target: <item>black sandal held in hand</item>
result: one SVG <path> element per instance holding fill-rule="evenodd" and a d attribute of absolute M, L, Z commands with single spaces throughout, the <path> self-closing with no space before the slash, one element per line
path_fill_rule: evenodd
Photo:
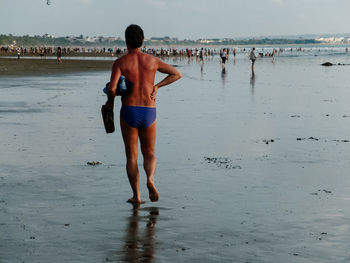
<path fill-rule="evenodd" d="M 103 120 L 106 133 L 113 133 L 115 131 L 114 120 L 114 115 L 113 110 L 111 110 L 107 109 L 105 105 L 102 105 L 101 111 Z"/>

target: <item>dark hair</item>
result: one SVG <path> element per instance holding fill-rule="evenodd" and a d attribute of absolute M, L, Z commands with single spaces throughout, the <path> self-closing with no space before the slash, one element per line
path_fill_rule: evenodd
<path fill-rule="evenodd" d="M 135 24 L 132 24 L 128 26 L 125 31 L 125 35 L 126 45 L 131 48 L 137 48 L 141 47 L 143 43 L 144 37 L 143 31 L 141 27 Z"/>

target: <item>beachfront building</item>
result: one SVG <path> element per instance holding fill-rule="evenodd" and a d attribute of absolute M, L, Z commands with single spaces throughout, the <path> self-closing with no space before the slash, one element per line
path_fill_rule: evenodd
<path fill-rule="evenodd" d="M 346 44 L 350 43 L 350 37 L 330 37 L 326 38 L 320 37 L 322 38 L 318 38 L 315 40 L 323 43 L 332 44 Z"/>

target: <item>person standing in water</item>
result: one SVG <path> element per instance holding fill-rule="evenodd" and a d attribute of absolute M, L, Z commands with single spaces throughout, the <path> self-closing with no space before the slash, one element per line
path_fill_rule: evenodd
<path fill-rule="evenodd" d="M 225 48 L 221 50 L 220 52 L 220 56 L 222 63 L 223 68 L 225 65 L 225 63 L 227 59 L 227 55 L 226 48 Z"/>
<path fill-rule="evenodd" d="M 252 68 L 252 74 L 254 74 L 254 66 L 256 58 L 255 52 L 255 48 L 252 48 L 252 49 L 249 56 L 252 63 L 251 70 Z"/>
<path fill-rule="evenodd" d="M 204 48 L 201 48 L 200 53 L 199 51 L 199 56 L 200 62 L 204 64 Z"/>
<path fill-rule="evenodd" d="M 17 50 L 17 57 L 19 61 L 21 53 L 21 48 L 20 48 L 15 49 Z"/>
<path fill-rule="evenodd" d="M 133 83 L 133 87 L 129 95 L 121 97 L 122 105 L 120 112 L 120 125 L 125 146 L 126 162 L 126 169 L 129 181 L 134 195 L 127 201 L 133 203 L 141 203 L 141 197 L 139 187 L 139 172 L 137 163 L 138 149 L 138 140 L 140 140 L 141 150 L 143 157 L 143 166 L 147 176 L 147 186 L 149 193 L 149 197 L 152 202 L 158 201 L 159 195 L 154 183 L 154 175 L 156 168 L 155 146 L 156 136 L 156 95 L 159 88 L 170 84 L 182 77 L 181 73 L 173 67 L 163 62 L 158 58 L 141 52 L 141 47 L 143 43 L 144 37 L 143 31 L 140 26 L 133 24 L 127 27 L 125 33 L 125 37 L 128 53 L 117 60 L 113 64 L 109 87 L 107 91 L 108 100 L 105 105 L 108 110 L 113 110 L 114 104 L 114 99 L 116 95 L 117 84 L 121 75 Z M 157 71 L 168 75 L 158 83 L 154 85 L 155 75 Z"/>
<path fill-rule="evenodd" d="M 58 47 L 57 50 L 57 60 L 59 64 L 62 63 L 61 57 L 62 53 L 61 47 Z"/>

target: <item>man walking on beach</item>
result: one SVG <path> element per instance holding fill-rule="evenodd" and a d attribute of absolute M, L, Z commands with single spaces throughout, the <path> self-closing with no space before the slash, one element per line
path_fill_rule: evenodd
<path fill-rule="evenodd" d="M 154 183 L 154 175 L 156 167 L 155 147 L 156 135 L 156 95 L 159 88 L 172 83 L 182 77 L 181 73 L 173 67 L 150 55 L 141 52 L 141 48 L 144 38 L 143 30 L 137 25 L 129 25 L 125 32 L 125 37 L 128 53 L 114 62 L 111 75 L 110 84 L 107 93 L 108 99 L 105 105 L 107 109 L 113 110 L 114 104 L 114 99 L 116 95 L 117 84 L 121 75 L 133 83 L 133 87 L 129 95 L 122 97 L 122 106 L 120 112 L 120 124 L 125 147 L 126 159 L 127 159 L 126 168 L 128 177 L 134 196 L 127 201 L 133 203 L 141 203 L 141 197 L 139 189 L 139 172 L 137 163 L 138 149 L 138 138 L 140 141 L 143 158 L 143 166 L 147 176 L 147 187 L 149 191 L 149 197 L 152 202 L 158 201 L 159 195 Z M 155 75 L 157 71 L 169 75 L 154 86 Z"/>

